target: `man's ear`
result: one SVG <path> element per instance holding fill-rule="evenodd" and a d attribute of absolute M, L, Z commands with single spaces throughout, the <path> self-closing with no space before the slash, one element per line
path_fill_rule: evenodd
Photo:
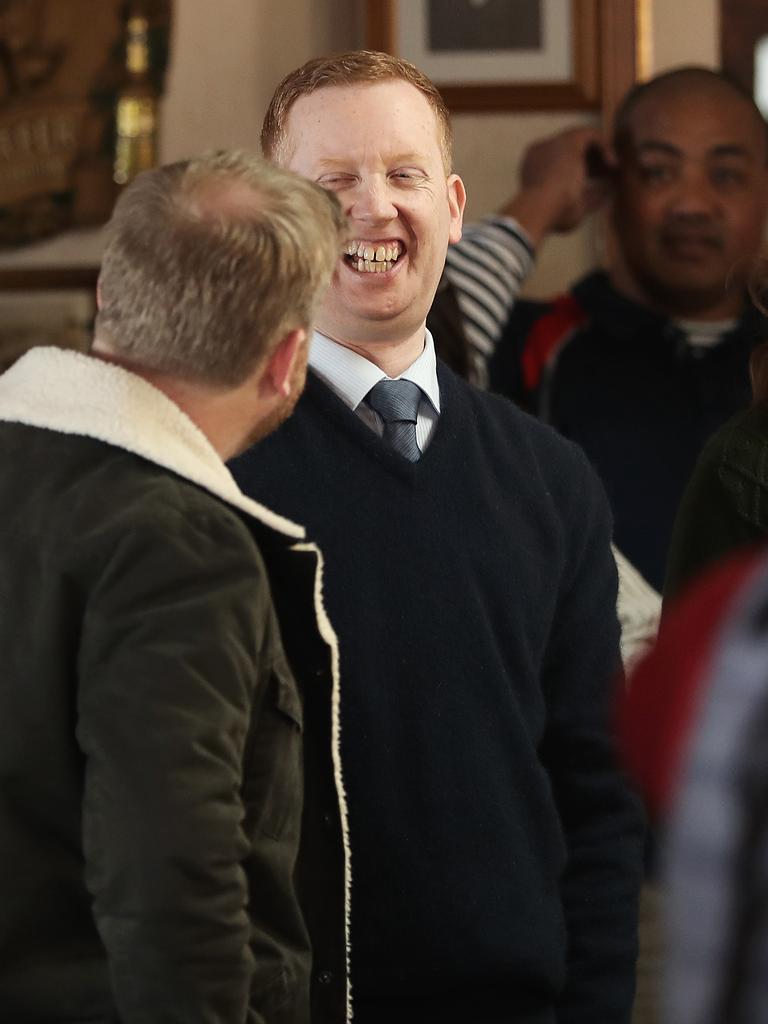
<path fill-rule="evenodd" d="M 454 244 L 461 239 L 462 231 L 463 215 L 466 203 L 466 191 L 462 180 L 457 174 L 451 174 L 447 180 L 447 189 L 450 215 L 449 234 L 449 243 Z"/>
<path fill-rule="evenodd" d="M 293 370 L 297 360 L 300 356 L 303 346 L 307 343 L 307 331 L 303 328 L 296 328 L 285 335 L 280 341 L 269 358 L 263 377 L 271 386 L 275 393 L 288 397 L 290 393 Z"/>

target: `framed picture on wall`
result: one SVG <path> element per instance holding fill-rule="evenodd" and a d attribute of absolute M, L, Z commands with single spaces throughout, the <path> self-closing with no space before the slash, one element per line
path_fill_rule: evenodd
<path fill-rule="evenodd" d="M 451 110 L 492 110 L 599 109 L 603 104 L 603 54 L 619 9 L 627 8 L 627 0 L 366 0 L 366 47 L 408 58 L 436 83 Z M 630 26 L 629 51 L 634 58 L 634 18 Z M 628 72 L 634 76 L 634 60 Z"/>

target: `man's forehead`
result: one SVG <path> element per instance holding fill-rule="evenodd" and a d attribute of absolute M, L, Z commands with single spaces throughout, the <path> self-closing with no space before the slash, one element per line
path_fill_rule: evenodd
<path fill-rule="evenodd" d="M 637 138 L 632 143 L 631 154 L 636 158 L 666 157 L 672 159 L 684 159 L 688 157 L 709 160 L 737 160 L 755 162 L 759 161 L 759 155 L 755 147 L 746 146 L 738 142 L 721 142 L 708 140 L 704 146 L 700 147 L 669 141 L 660 134 Z"/>
<path fill-rule="evenodd" d="M 437 115 L 424 95 L 411 84 L 401 79 L 387 79 L 383 81 L 336 84 L 324 86 L 298 98 L 289 111 L 286 122 L 290 148 L 295 151 L 311 138 L 314 159 L 327 163 L 343 160 L 353 155 L 362 159 L 371 148 L 386 155 L 388 160 L 422 161 L 432 158 L 440 149 L 440 127 Z"/>
<path fill-rule="evenodd" d="M 401 78 L 388 78 L 380 81 L 370 82 L 344 82 L 324 85 L 300 96 L 294 101 L 288 114 L 288 120 L 302 120 L 307 116 L 317 120 L 332 118 L 368 108 L 372 105 L 379 105 L 383 109 L 407 109 L 409 113 L 424 119 L 425 124 L 436 129 L 438 124 L 437 117 L 427 97 L 415 86 Z"/>
<path fill-rule="evenodd" d="M 632 149 L 636 154 L 652 147 L 674 149 L 683 154 L 694 151 L 698 154 L 719 155 L 734 155 L 738 153 L 748 157 L 765 158 L 767 142 L 765 126 L 746 101 L 737 94 L 725 88 L 677 92 L 667 95 L 660 93 L 640 99 L 628 118 L 629 138 Z"/>

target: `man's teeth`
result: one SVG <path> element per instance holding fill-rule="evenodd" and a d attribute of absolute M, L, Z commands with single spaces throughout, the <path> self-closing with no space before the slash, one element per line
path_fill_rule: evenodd
<path fill-rule="evenodd" d="M 357 272 L 378 273 L 386 272 L 391 269 L 395 261 L 371 261 L 358 258 L 356 266 Z"/>
<path fill-rule="evenodd" d="M 368 242 L 352 240 L 347 244 L 344 251 L 347 256 L 358 257 L 356 261 L 352 259 L 351 264 L 358 272 L 379 273 L 389 271 L 402 252 L 401 245 L 397 242 L 375 245 Z"/>

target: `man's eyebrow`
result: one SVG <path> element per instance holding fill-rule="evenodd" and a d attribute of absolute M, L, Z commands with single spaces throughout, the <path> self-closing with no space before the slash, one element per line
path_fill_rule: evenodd
<path fill-rule="evenodd" d="M 421 167 L 426 163 L 427 159 L 424 154 L 420 154 L 412 151 L 412 152 L 394 154 L 386 160 L 390 166 L 402 166 L 404 165 Z M 342 156 L 329 156 L 320 158 L 317 162 L 317 166 L 318 170 L 335 170 L 347 167 L 354 162 L 354 158 Z"/>
<path fill-rule="evenodd" d="M 633 148 L 635 156 L 640 156 L 648 154 L 657 154 L 670 156 L 679 158 L 683 156 L 682 150 L 678 147 L 670 143 L 659 140 L 648 140 L 636 144 Z"/>
<path fill-rule="evenodd" d="M 685 155 L 683 150 L 671 143 L 660 140 L 648 140 L 635 144 L 633 153 L 637 156 L 658 154 L 682 159 Z M 706 154 L 710 158 L 733 157 L 745 159 L 752 159 L 752 154 L 749 148 L 739 143 L 723 143 L 711 147 Z"/>
<path fill-rule="evenodd" d="M 710 155 L 716 157 L 736 157 L 746 159 L 750 159 L 754 156 L 749 149 L 742 144 L 723 144 L 715 146 L 710 150 Z"/>
<path fill-rule="evenodd" d="M 397 165 L 422 165 L 427 159 L 424 154 L 417 153 L 412 151 L 407 153 L 396 154 L 391 158 L 391 163 Z"/>
<path fill-rule="evenodd" d="M 350 160 L 342 157 L 329 157 L 318 160 L 317 167 L 319 171 L 334 170 L 338 170 L 349 166 Z"/>

